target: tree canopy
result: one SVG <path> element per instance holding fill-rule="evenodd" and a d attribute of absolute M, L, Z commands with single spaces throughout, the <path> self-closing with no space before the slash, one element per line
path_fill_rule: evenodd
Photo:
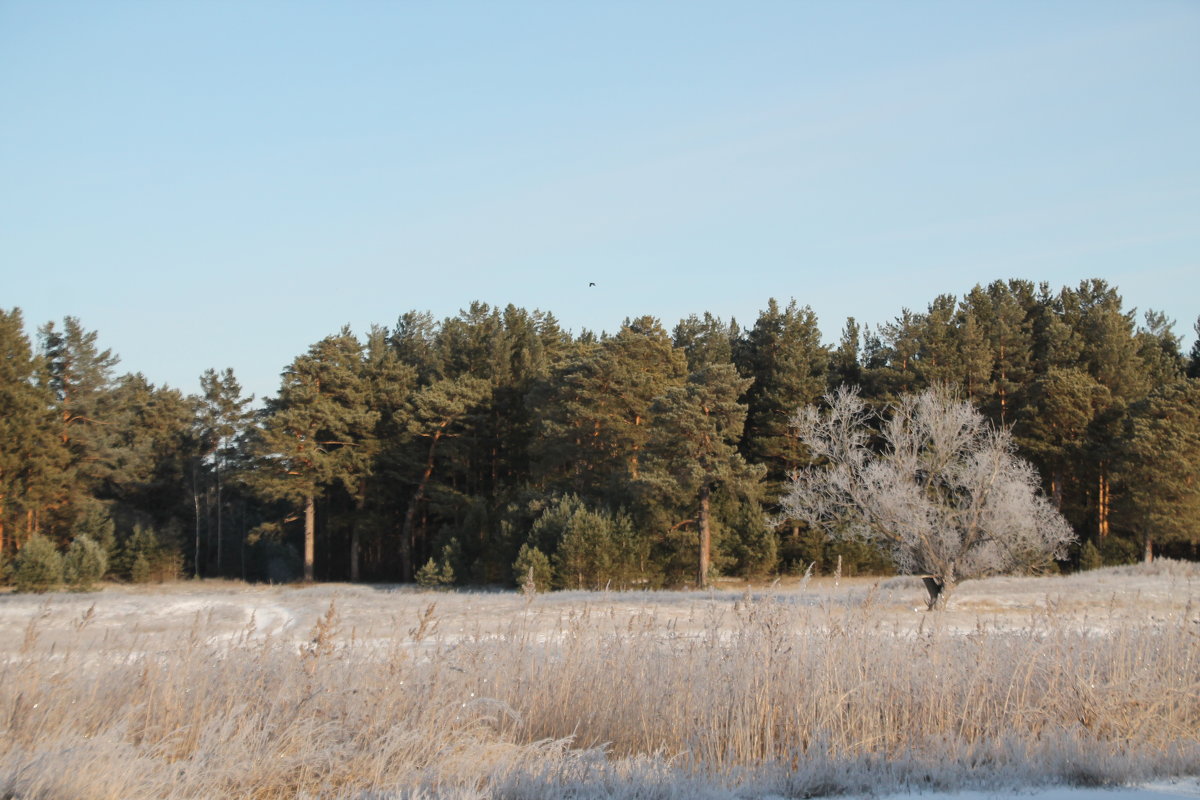
<path fill-rule="evenodd" d="M 1156 555 L 1197 558 L 1195 499 L 1198 350 L 1187 353 L 1163 314 L 1127 310 L 1117 289 L 1098 279 L 1060 289 L 1011 279 L 939 296 L 876 326 L 848 319 L 830 342 L 812 309 L 795 299 L 773 300 L 745 327 L 705 312 L 689 315 L 669 330 L 655 316 L 630 316 L 608 333 L 567 332 L 552 313 L 475 302 L 447 319 L 412 310 L 359 336 L 345 327 L 303 349 L 282 371 L 278 393 L 254 404 L 230 369 L 207 370 L 194 397 L 119 370 L 120 359 L 74 316 L 40 326 L 31 337 L 19 308 L 0 313 L 0 559 L 10 564 L 26 543 L 39 534 L 61 553 L 85 539 L 102 549 L 109 577 L 221 576 L 268 580 L 414 580 L 420 573 L 437 582 L 512 584 L 518 561 L 538 586 L 699 586 L 717 576 L 833 570 L 914 570 L 950 581 L 1015 564 L 982 525 L 1005 508 L 1042 522 L 1008 542 L 1020 556 L 1054 555 L 1057 568 L 1076 568 L 1084 544 L 1110 564 Z M 792 474 L 823 475 L 836 460 L 813 432 L 797 437 L 790 419 L 828 394 L 856 402 L 858 490 L 888 478 L 893 500 L 851 520 L 847 494 L 838 514 L 815 515 L 788 502 Z M 957 389 L 949 412 L 971 457 L 932 469 L 920 435 L 927 408 L 948 385 Z M 944 539 L 938 547 L 906 548 L 886 536 L 848 535 L 884 525 Z M 980 506 L 978 480 L 989 463 L 1002 478 Z M 1048 545 L 1063 542 L 1059 513 L 1078 541 L 1062 550 Z"/>

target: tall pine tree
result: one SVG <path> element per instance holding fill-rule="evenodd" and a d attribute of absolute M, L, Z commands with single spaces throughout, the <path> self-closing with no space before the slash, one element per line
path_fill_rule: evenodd
<path fill-rule="evenodd" d="M 260 492 L 268 498 L 284 500 L 304 507 L 303 563 L 304 579 L 310 581 L 315 578 L 316 501 L 338 485 L 353 493 L 363 473 L 372 467 L 362 443 L 370 436 L 378 415 L 370 409 L 368 385 L 363 378 L 361 343 L 344 327 L 339 334 L 323 339 L 298 358 L 284 372 L 279 396 L 269 400 L 259 436 L 257 468 L 252 479 Z"/>

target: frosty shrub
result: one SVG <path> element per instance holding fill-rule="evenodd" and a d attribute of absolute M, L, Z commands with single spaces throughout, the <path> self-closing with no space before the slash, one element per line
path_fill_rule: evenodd
<path fill-rule="evenodd" d="M 63 581 L 63 559 L 54 544 L 47 538 L 37 533 L 27 541 L 13 561 L 12 570 L 12 580 L 17 592 L 45 592 L 55 588 Z"/>
<path fill-rule="evenodd" d="M 1038 491 L 1039 479 L 1032 465 L 1017 457 L 1009 430 L 995 428 L 971 405 L 958 399 L 950 388 L 940 387 L 901 397 L 881 424 L 877 443 L 873 443 L 875 417 L 855 391 L 845 387 L 825 397 L 825 410 L 810 405 L 793 416 L 795 433 L 811 454 L 816 465 L 796 472 L 783 502 L 786 516 L 804 521 L 833 537 L 873 542 L 888 550 L 900 572 L 927 575 L 931 608 L 945 601 L 957 581 L 1040 567 L 1061 556 L 1075 536 L 1064 519 Z"/>
<path fill-rule="evenodd" d="M 65 556 L 63 567 L 64 580 L 71 586 L 81 591 L 89 591 L 96 581 L 100 580 L 107 571 L 108 559 L 104 548 L 94 540 L 86 536 L 80 536 L 73 540 Z"/>

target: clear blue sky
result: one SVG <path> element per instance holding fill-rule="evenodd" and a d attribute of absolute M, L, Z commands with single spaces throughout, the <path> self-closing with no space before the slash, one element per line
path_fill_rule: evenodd
<path fill-rule="evenodd" d="M 1118 286 L 1129 306 L 1167 311 L 1189 347 L 1200 306 L 1200 1 L 942 2 L 273 2 L 59 2 L 0 0 L 0 305 L 22 307 L 30 326 L 74 314 L 122 358 L 121 368 L 191 392 L 204 368 L 232 366 L 250 392 L 275 393 L 279 371 L 308 345 L 348 323 L 359 333 L 414 308 L 447 317 L 474 300 L 552 311 L 568 329 L 615 330 L 625 317 L 652 313 L 669 328 L 685 315 L 707 311 L 749 325 L 771 296 L 811 305 L 832 341 L 849 314 L 870 325 L 997 278 L 1025 278 L 1059 287 L 1096 276 Z"/>

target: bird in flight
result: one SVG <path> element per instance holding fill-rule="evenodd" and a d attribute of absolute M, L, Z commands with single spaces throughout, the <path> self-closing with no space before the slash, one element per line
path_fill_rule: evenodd
<path fill-rule="evenodd" d="M 597 283 L 593 282 L 589 282 L 589 287 L 595 287 Z"/>

